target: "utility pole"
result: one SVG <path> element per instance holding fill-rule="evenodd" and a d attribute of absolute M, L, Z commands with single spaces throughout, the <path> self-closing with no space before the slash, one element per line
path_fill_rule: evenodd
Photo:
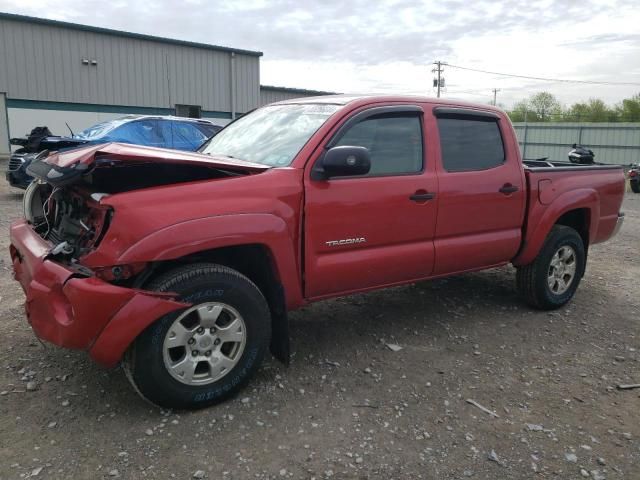
<path fill-rule="evenodd" d="M 441 75 L 444 71 L 442 67 L 445 65 L 447 65 L 446 62 L 436 61 L 432 63 L 437 67 L 431 70 L 433 73 L 437 73 L 437 78 L 434 78 L 434 87 L 437 87 L 437 97 L 440 98 L 441 89 L 444 85 L 444 79 Z"/>
<path fill-rule="evenodd" d="M 496 106 L 497 104 L 497 92 L 501 91 L 500 90 L 500 89 L 495 88 L 491 91 L 493 91 L 493 105 Z"/>

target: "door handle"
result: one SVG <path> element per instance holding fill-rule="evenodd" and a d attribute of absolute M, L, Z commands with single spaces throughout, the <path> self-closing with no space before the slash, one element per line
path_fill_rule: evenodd
<path fill-rule="evenodd" d="M 499 192 L 504 194 L 507 195 L 517 192 L 519 189 L 518 187 L 513 185 L 509 183 L 507 183 L 502 186 L 499 190 Z"/>
<path fill-rule="evenodd" d="M 435 197 L 435 193 L 430 193 L 426 192 L 424 193 L 417 193 L 418 192 L 415 193 L 409 197 L 411 201 L 418 202 L 425 202 L 434 198 Z"/>

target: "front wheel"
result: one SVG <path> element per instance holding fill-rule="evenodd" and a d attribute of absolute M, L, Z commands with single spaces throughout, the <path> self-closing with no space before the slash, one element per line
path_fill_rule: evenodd
<path fill-rule="evenodd" d="M 577 289 L 584 272 L 586 261 L 585 248 L 581 237 L 574 229 L 566 226 L 556 225 L 551 231 L 537 257 L 531 264 L 517 268 L 517 286 L 520 294 L 527 303 L 533 307 L 545 310 L 557 309 L 571 300 Z"/>
<path fill-rule="evenodd" d="M 214 264 L 192 264 L 167 272 L 150 283 L 146 289 L 163 292 L 177 292 L 179 300 L 192 305 L 188 308 L 162 316 L 137 338 L 125 357 L 124 365 L 127 376 L 135 388 L 144 398 L 157 405 L 168 408 L 202 408 L 221 401 L 233 395 L 243 387 L 260 365 L 270 340 L 271 332 L 270 312 L 266 300 L 255 284 L 235 270 Z"/>
<path fill-rule="evenodd" d="M 630 185 L 631 189 L 634 193 L 640 193 L 640 181 L 630 181 Z"/>

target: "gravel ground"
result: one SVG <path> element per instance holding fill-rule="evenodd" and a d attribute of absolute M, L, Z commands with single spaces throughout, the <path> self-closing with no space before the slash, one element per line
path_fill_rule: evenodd
<path fill-rule="evenodd" d="M 640 195 L 627 194 L 624 207 L 627 217 L 623 230 L 612 242 L 592 248 L 586 275 L 575 298 L 566 308 L 552 313 L 532 311 L 516 297 L 514 268 L 503 268 L 320 303 L 291 314 L 294 357 L 289 369 L 269 360 L 248 388 L 239 397 L 219 406 L 196 412 L 170 412 L 151 407 L 134 393 L 121 370 L 106 371 L 91 363 L 85 353 L 44 347 L 34 338 L 22 312 L 23 293 L 11 277 L 7 232 L 11 219 L 20 216 L 22 193 L 0 182 L 0 387 L 0 479 L 27 478 L 174 478 L 241 479 L 258 478 L 409 479 L 640 478 L 640 390 L 617 390 L 616 385 L 640 383 L 640 255 Z"/>

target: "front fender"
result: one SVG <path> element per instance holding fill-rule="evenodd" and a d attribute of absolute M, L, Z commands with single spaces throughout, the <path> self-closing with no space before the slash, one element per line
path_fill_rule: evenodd
<path fill-rule="evenodd" d="M 291 238 L 287 225 L 283 219 L 271 214 L 233 214 L 195 219 L 175 224 L 159 230 L 139 240 L 122 252 L 117 260 L 117 264 L 171 260 L 207 250 L 225 247 L 252 244 L 264 245 L 269 251 L 272 257 L 277 276 L 285 289 L 288 308 L 295 308 L 303 303 L 300 277 L 298 272 L 295 241 Z"/>
<path fill-rule="evenodd" d="M 523 246 L 512 262 L 516 266 L 522 266 L 531 263 L 538 255 L 549 233 L 560 217 L 570 211 L 578 209 L 589 209 L 589 242 L 591 243 L 596 237 L 598 229 L 598 220 L 600 216 L 600 200 L 598 192 L 594 189 L 585 188 L 568 191 L 558 196 L 548 205 L 541 204 L 537 199 L 530 205 L 525 229 Z"/>

